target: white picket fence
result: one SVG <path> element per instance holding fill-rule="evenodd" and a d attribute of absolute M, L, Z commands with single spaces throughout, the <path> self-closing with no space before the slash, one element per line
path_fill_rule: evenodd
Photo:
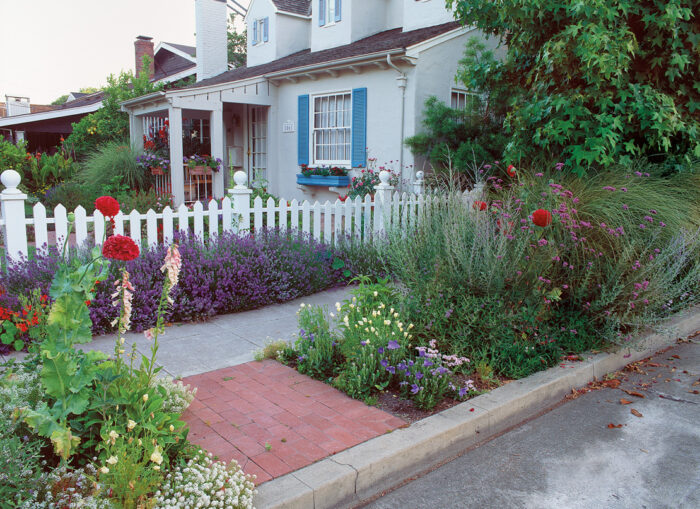
<path fill-rule="evenodd" d="M 154 246 L 160 243 L 168 244 L 172 242 L 176 231 L 192 233 L 202 240 L 213 237 L 222 232 L 260 231 L 264 228 L 290 229 L 310 234 L 316 240 L 331 244 L 342 238 L 351 237 L 362 242 L 369 242 L 391 226 L 408 231 L 420 220 L 426 209 L 442 201 L 440 197 L 394 192 L 394 188 L 388 184 L 389 174 L 382 174 L 374 196 L 325 203 L 282 199 L 277 202 L 270 197 L 265 204 L 259 196 L 250 204 L 251 189 L 246 186 L 246 174 L 238 171 L 234 177 L 236 185 L 223 200 L 211 200 L 206 207 L 199 201 L 190 208 L 184 205 L 174 210 L 167 206 L 161 214 L 151 210 L 145 213 L 134 210 L 127 214 L 120 212 L 114 219 L 113 233 L 130 236 L 139 246 Z M 6 261 L 21 259 L 28 255 L 28 232 L 32 230 L 36 252 L 41 252 L 54 245 L 60 250 L 67 240 L 72 246 L 81 246 L 88 242 L 99 245 L 103 242 L 106 225 L 104 216 L 98 210 L 90 217 L 82 206 L 75 208 L 72 235 L 69 240 L 69 213 L 63 205 L 55 206 L 52 217 L 48 216 L 46 207 L 40 203 L 33 206 L 31 218 L 25 215 L 25 196 L 17 187 L 20 182 L 19 173 L 7 169 L 0 177 L 5 188 L 0 195 L 1 208 L 0 227 L 3 232 Z"/>

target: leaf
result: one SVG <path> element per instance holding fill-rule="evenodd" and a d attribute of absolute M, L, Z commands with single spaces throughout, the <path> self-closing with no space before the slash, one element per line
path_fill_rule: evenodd
<path fill-rule="evenodd" d="M 48 333 L 49 337 L 53 336 L 54 339 L 62 341 L 66 347 L 70 346 L 76 343 L 86 343 L 92 340 L 92 323 L 88 309 L 83 300 L 78 296 L 74 294 L 60 296 L 54 303 L 51 308 L 48 318 Z"/>
<path fill-rule="evenodd" d="M 620 385 L 620 380 L 616 379 L 612 379 L 610 380 L 606 380 L 602 382 L 602 386 L 603 385 L 610 388 L 618 388 Z"/>
<path fill-rule="evenodd" d="M 631 414 L 639 418 L 641 418 L 644 416 L 640 412 L 633 408 L 630 411 Z"/>
<path fill-rule="evenodd" d="M 15 349 L 15 351 L 20 351 L 24 348 L 25 344 L 23 340 L 19 339 L 18 339 L 14 341 L 13 345 Z"/>
<path fill-rule="evenodd" d="M 623 424 L 617 424 L 610 423 L 606 426 L 610 429 L 621 428 L 623 427 Z"/>
<path fill-rule="evenodd" d="M 55 452 L 65 460 L 70 456 L 74 449 L 80 442 L 80 438 L 73 435 L 69 428 L 62 428 L 60 429 L 56 429 L 51 435 L 50 440 L 54 445 Z"/>
<path fill-rule="evenodd" d="M 621 399 L 620 400 L 620 404 L 623 405 L 627 405 L 632 403 L 632 401 L 623 398 Z"/>
<path fill-rule="evenodd" d="M 338 270 L 345 267 L 345 263 L 343 260 L 339 258 L 335 258 L 332 263 L 331 268 L 334 270 Z"/>
<path fill-rule="evenodd" d="M 646 397 L 642 394 L 638 392 L 624 389 L 620 389 L 624 392 L 632 396 L 634 396 L 640 398 L 644 398 Z"/>

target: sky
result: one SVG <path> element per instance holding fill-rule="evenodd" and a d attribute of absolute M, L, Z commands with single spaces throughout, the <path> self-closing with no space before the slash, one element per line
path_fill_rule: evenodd
<path fill-rule="evenodd" d="M 108 74 L 117 74 L 122 70 L 133 70 L 135 63 L 133 42 L 138 34 L 153 37 L 155 45 L 162 41 L 195 46 L 194 0 L 0 0 L 0 101 L 4 102 L 6 95 L 29 97 L 32 104 L 47 104 L 61 96 L 84 87 L 99 87 L 105 85 Z"/>

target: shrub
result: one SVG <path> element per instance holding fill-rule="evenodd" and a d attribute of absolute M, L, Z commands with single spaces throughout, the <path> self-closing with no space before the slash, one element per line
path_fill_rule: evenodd
<path fill-rule="evenodd" d="M 88 183 L 80 183 L 73 180 L 58 184 L 47 190 L 41 202 L 49 209 L 54 209 L 58 204 L 62 205 L 69 211 L 73 211 L 76 207 L 81 206 L 89 213 L 94 209 L 94 199 L 99 196 L 99 192 L 98 188 Z"/>
<path fill-rule="evenodd" d="M 185 384 L 179 380 L 175 380 L 171 377 L 155 378 L 151 386 L 163 388 L 159 392 L 163 394 L 164 399 L 163 406 L 164 411 L 170 413 L 182 414 L 191 404 L 195 397 L 197 389 Z"/>
<path fill-rule="evenodd" d="M 499 38 L 508 47 L 504 62 L 484 65 L 477 60 L 469 63 L 459 77 L 471 91 L 509 90 L 511 108 L 505 125 L 511 136 L 506 152 L 511 158 L 537 159 L 542 155 L 562 154 L 579 174 L 591 167 L 609 166 L 620 160 L 661 154 L 700 155 L 699 131 L 700 85 L 697 76 L 697 22 L 695 15 L 697 4 L 694 0 L 681 0 L 672 3 L 625 0 L 587 5 L 555 0 L 507 0 L 495 3 L 478 0 L 447 0 L 458 20 Z"/>
<path fill-rule="evenodd" d="M 438 345 L 491 364 L 500 374 L 518 377 L 558 362 L 561 355 L 599 347 L 608 341 L 627 344 L 639 328 L 659 322 L 672 312 L 700 300 L 700 215 L 698 211 L 698 176 L 687 175 L 664 180 L 632 169 L 626 173 L 613 171 L 583 181 L 555 171 L 532 175 L 518 171 L 510 182 L 492 177 L 485 208 L 474 209 L 459 192 L 452 195 L 447 204 L 433 208 L 407 242 L 402 231 L 391 232 L 381 254 L 402 293 L 401 306 L 416 325 L 416 335 L 423 342 L 436 338 Z M 533 213 L 540 208 L 553 222 L 543 227 L 535 226 Z"/>
<path fill-rule="evenodd" d="M 337 256 L 332 249 L 314 240 L 309 235 L 273 230 L 265 230 L 255 234 L 239 236 L 227 232 L 204 244 L 192 236 L 178 237 L 183 264 L 180 280 L 172 295 L 175 303 L 172 310 L 167 315 L 167 321 L 189 321 L 205 319 L 220 314 L 246 310 L 290 300 L 326 289 L 341 283 L 344 278 L 341 270 L 333 269 L 332 264 Z M 137 332 L 153 326 L 162 287 L 162 279 L 159 274 L 166 247 L 159 246 L 142 250 L 141 257 L 129 262 L 112 262 L 108 281 L 118 280 L 122 267 L 128 270 L 135 289 L 133 305 L 132 326 Z M 56 252 L 53 248 L 48 255 L 38 255 L 31 260 L 12 265 L 7 273 L 0 275 L 0 284 L 6 291 L 0 298 L 0 305 L 18 310 L 19 303 L 16 297 L 31 288 L 39 288 L 45 293 L 49 292 L 50 284 L 58 265 Z M 113 330 L 111 323 L 116 317 L 118 311 L 112 304 L 112 284 L 99 285 L 90 306 L 93 333 L 100 334 Z"/>
<path fill-rule="evenodd" d="M 83 168 L 79 175 L 79 179 L 82 183 L 94 186 L 100 189 L 117 182 L 135 190 L 147 189 L 149 185 L 149 176 L 144 169 L 136 161 L 136 154 L 127 141 L 110 141 L 89 153 L 82 164 Z"/>

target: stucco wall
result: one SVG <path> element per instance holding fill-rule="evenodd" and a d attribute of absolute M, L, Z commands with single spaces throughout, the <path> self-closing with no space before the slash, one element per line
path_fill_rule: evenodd
<path fill-rule="evenodd" d="M 310 30 L 311 20 L 280 14 L 276 16 L 276 26 L 274 34 L 270 31 L 270 37 L 276 48 L 277 59 L 283 57 L 310 47 Z"/>
<path fill-rule="evenodd" d="M 350 6 L 350 2 L 343 2 L 341 13 L 341 21 L 319 26 L 319 12 L 317 0 L 314 0 L 312 4 L 311 37 L 311 51 L 317 51 L 351 43 L 352 14 L 352 10 Z"/>
<path fill-rule="evenodd" d="M 317 94 L 350 91 L 354 88 L 367 87 L 367 144 L 370 150 L 370 157 L 377 157 L 379 165 L 399 158 L 400 130 L 401 92 L 396 83 L 397 73 L 393 70 L 381 70 L 377 69 L 359 74 L 347 73 L 337 78 L 325 78 L 314 81 L 305 80 L 295 84 L 287 83 L 280 85 L 278 91 L 278 107 L 270 109 L 269 132 L 270 140 L 276 140 L 276 151 L 270 151 L 270 169 L 269 176 L 271 191 L 287 199 L 304 199 L 335 200 L 337 195 L 319 188 L 313 196 L 296 188 L 296 175 L 299 171 L 297 160 L 298 118 L 298 96 L 305 94 Z M 282 133 L 282 124 L 286 121 L 293 121 L 295 125 L 295 133 Z M 406 97 L 412 97 L 413 69 L 406 68 L 409 74 L 409 89 Z M 411 163 L 410 154 L 406 151 L 406 165 Z M 407 99 L 407 116 L 411 109 Z"/>
<path fill-rule="evenodd" d="M 445 7 L 445 0 L 403 0 L 404 5 L 403 14 L 403 23 L 404 31 L 408 31 L 424 27 L 436 25 L 452 21 L 455 21 L 452 12 Z"/>
<path fill-rule="evenodd" d="M 276 16 L 274 6 L 270 0 L 255 0 L 252 4 L 250 9 L 246 17 L 247 27 L 247 64 L 249 67 L 269 62 L 276 59 L 276 47 L 279 36 L 278 16 Z M 264 43 L 262 41 L 255 45 L 252 44 L 253 38 L 253 25 L 256 21 L 269 16 L 269 41 Z M 262 34 L 258 37 L 262 40 Z"/>

